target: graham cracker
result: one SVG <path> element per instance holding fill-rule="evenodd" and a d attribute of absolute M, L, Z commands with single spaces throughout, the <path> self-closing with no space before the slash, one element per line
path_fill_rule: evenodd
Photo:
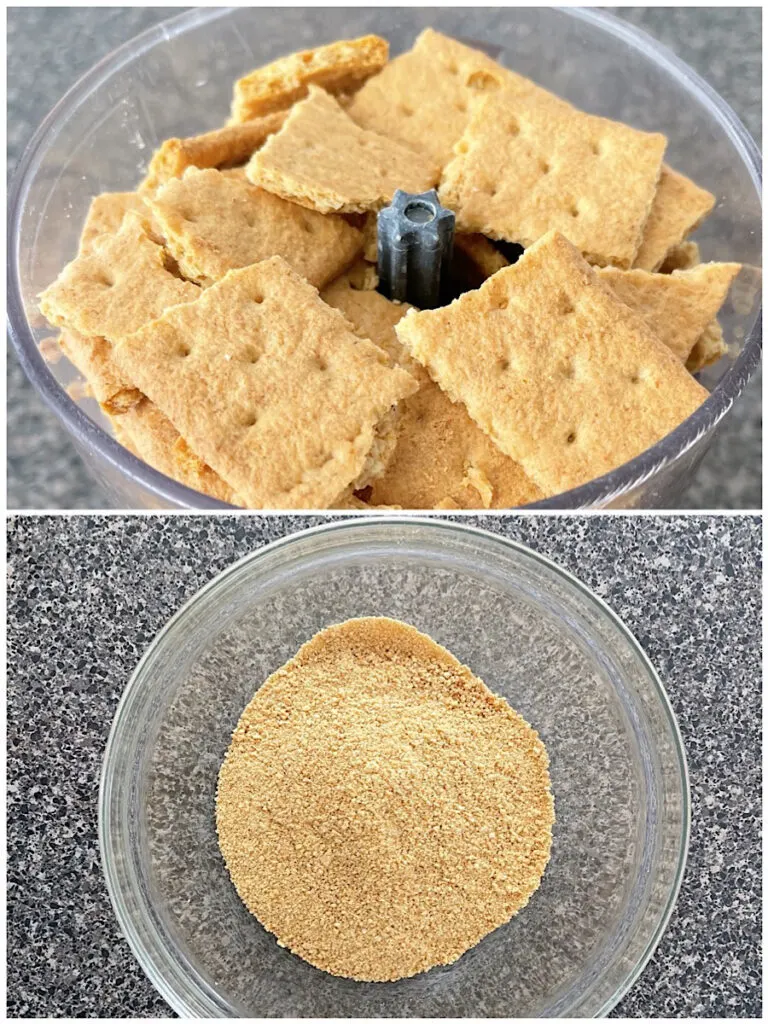
<path fill-rule="evenodd" d="M 169 180 L 148 202 L 165 236 L 167 245 L 186 277 L 207 285 L 222 278 L 229 270 L 241 268 L 276 255 L 282 256 L 297 272 L 319 288 L 336 276 L 355 259 L 362 247 L 362 234 L 339 217 L 329 217 L 303 209 L 251 184 L 213 169 L 188 168 L 182 178 Z"/>
<path fill-rule="evenodd" d="M 116 234 L 128 212 L 134 212 L 142 219 L 150 234 L 156 233 L 156 226 L 153 225 L 150 211 L 138 193 L 126 193 L 104 193 L 97 196 L 92 200 L 83 227 L 80 240 L 78 255 L 87 255 L 93 251 L 93 244 L 96 239 L 108 235 Z"/>
<path fill-rule="evenodd" d="M 396 304 L 374 291 L 354 288 L 354 275 L 345 275 L 320 293 L 323 299 L 343 312 L 358 335 L 369 338 L 387 353 L 392 363 L 412 372 L 422 385 L 416 393 L 400 403 L 396 420 L 394 449 L 382 473 L 373 480 L 368 501 L 372 506 L 430 509 L 450 500 L 454 508 L 510 508 L 536 500 L 542 495 L 518 464 L 500 451 L 472 421 L 461 403 L 453 403 L 428 377 L 423 368 L 410 357 L 398 339 L 394 327 L 411 308 L 407 303 Z"/>
<path fill-rule="evenodd" d="M 482 234 L 456 234 L 454 240 L 453 272 L 460 281 L 471 288 L 479 287 L 486 279 L 510 264 L 505 256 Z"/>
<path fill-rule="evenodd" d="M 231 122 L 238 123 L 286 109 L 307 95 L 309 87 L 314 84 L 334 94 L 351 92 L 383 68 L 388 59 L 389 43 L 374 34 L 351 40 L 344 40 L 289 55 L 250 73 L 235 83 Z"/>
<path fill-rule="evenodd" d="M 732 282 L 741 269 L 740 264 L 726 263 L 700 264 L 691 270 L 677 271 L 670 274 L 654 274 L 641 270 L 620 271 L 614 268 L 603 268 L 598 271 L 599 275 L 619 299 L 642 316 L 653 333 L 683 362 L 687 360 L 695 344 L 709 323 L 715 318 L 727 295 Z"/>
<path fill-rule="evenodd" d="M 715 196 L 700 187 L 683 175 L 664 164 L 659 180 L 657 191 L 644 229 L 642 241 L 633 265 L 637 268 L 653 271 L 660 267 L 668 253 L 698 227 L 711 211 L 715 202 Z"/>
<path fill-rule="evenodd" d="M 713 320 L 706 328 L 694 346 L 686 362 L 686 368 L 691 374 L 696 373 L 708 366 L 717 362 L 727 351 L 727 346 L 725 342 L 721 326 L 717 320 Z"/>
<path fill-rule="evenodd" d="M 524 253 L 518 263 L 498 272 L 476 291 L 468 292 L 445 308 L 409 314 L 395 327 L 399 338 L 453 400 L 463 400 L 471 417 L 507 455 L 516 460 L 546 495 L 556 494 L 594 479 L 640 454 L 674 429 L 706 399 L 708 393 L 687 372 L 676 357 L 651 333 L 643 319 L 619 301 L 568 240 L 552 231 Z"/>
<path fill-rule="evenodd" d="M 231 487 L 223 480 L 193 452 L 167 417 L 147 398 L 143 396 L 139 402 L 123 414 L 112 419 L 117 439 L 136 455 L 155 469 L 193 489 L 230 504 L 241 504 Z"/>
<path fill-rule="evenodd" d="M 469 47 L 428 27 L 419 36 L 410 51 L 395 58 L 377 75 L 369 80 L 354 96 L 346 110 L 360 126 L 397 140 L 426 155 L 442 169 L 452 159 L 454 146 L 467 128 L 471 104 L 486 90 L 501 82 L 520 93 L 539 90 L 533 82 L 503 68 L 484 53 Z"/>
<path fill-rule="evenodd" d="M 124 413 L 142 400 L 142 394 L 120 372 L 113 362 L 111 343 L 104 338 L 83 336 L 72 330 L 63 330 L 59 340 L 62 351 L 88 382 L 93 396 L 107 414 L 114 416 Z"/>
<path fill-rule="evenodd" d="M 690 270 L 702 261 L 698 244 L 692 241 L 685 241 L 674 247 L 668 252 L 658 272 L 663 273 L 671 273 L 677 270 Z"/>
<path fill-rule="evenodd" d="M 196 136 L 183 139 L 175 138 L 165 140 L 153 156 L 146 176 L 138 188 L 141 192 L 153 192 L 167 181 L 181 176 L 188 167 L 193 166 L 201 169 L 220 168 L 230 165 L 245 164 L 255 151 L 263 145 L 267 138 L 281 127 L 285 118 L 285 112 L 273 113 L 242 124 L 227 126 Z"/>
<path fill-rule="evenodd" d="M 378 209 L 390 201 L 397 188 L 417 194 L 428 190 L 439 180 L 439 169 L 421 154 L 395 141 L 359 127 L 345 112 L 334 98 L 313 85 L 307 97 L 292 108 L 281 130 L 269 138 L 263 148 L 253 155 L 247 169 L 248 178 L 256 184 L 290 201 L 320 212 L 360 213 Z"/>
<path fill-rule="evenodd" d="M 427 509 L 446 507 L 465 509 L 482 508 L 512 508 L 541 499 L 543 495 L 519 464 L 499 450 L 471 419 L 462 403 L 453 403 L 437 384 L 427 380 L 418 392 L 401 403 L 397 423 L 397 446 L 383 474 L 373 481 L 369 500 L 375 505 L 396 505 L 408 509 Z"/>
<path fill-rule="evenodd" d="M 165 308 L 180 302 L 193 301 L 200 293 L 200 289 L 190 282 L 181 280 L 167 269 L 167 255 L 162 247 L 150 238 L 140 217 L 134 212 L 125 215 L 118 233 L 94 239 L 91 251 L 78 257 L 65 267 L 57 279 L 40 297 L 40 310 L 52 324 L 70 329 L 86 337 L 102 337 L 108 339 L 134 331 L 144 323 L 160 315 Z"/>
<path fill-rule="evenodd" d="M 440 188 L 440 200 L 456 212 L 458 229 L 529 246 L 549 230 L 558 230 L 568 238 L 591 263 L 629 268 L 634 262 L 658 182 L 666 140 L 663 135 L 642 132 L 622 124 L 583 113 L 561 103 L 500 88 L 473 106 L 469 123 L 456 149 L 456 155 L 445 169 Z"/>
<path fill-rule="evenodd" d="M 123 339 L 114 351 L 119 366 L 135 379 L 142 391 L 165 413 L 193 450 L 241 496 L 249 507 L 304 508 L 329 506 L 360 475 L 370 472 L 369 457 L 377 440 L 377 428 L 398 401 L 414 391 L 418 385 L 409 373 L 388 367 L 385 355 L 374 344 L 354 336 L 342 314 L 323 303 L 316 291 L 279 256 L 229 274 L 203 293 L 197 302 L 175 307 L 137 333 Z"/>
<path fill-rule="evenodd" d="M 40 297 L 40 309 L 51 323 L 63 328 L 62 348 L 73 363 L 88 380 L 95 396 L 107 413 L 120 414 L 138 401 L 141 396 L 133 381 L 114 364 L 111 343 L 113 338 L 133 331 L 158 316 L 168 307 L 180 302 L 192 301 L 199 296 L 201 290 L 191 283 L 180 280 L 167 266 L 168 256 L 164 249 L 149 237 L 143 217 L 129 210 L 116 234 L 103 235 L 92 240 L 90 251 L 79 256 L 64 269 L 57 279 Z"/>
<path fill-rule="evenodd" d="M 241 166 L 228 168 L 223 168 L 219 171 L 226 177 L 230 177 L 243 182 L 248 182 L 245 165 Z"/>

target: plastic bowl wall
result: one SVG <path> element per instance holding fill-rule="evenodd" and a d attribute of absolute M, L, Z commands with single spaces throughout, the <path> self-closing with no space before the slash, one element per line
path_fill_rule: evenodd
<path fill-rule="evenodd" d="M 649 37 L 602 12 L 574 9 L 520 8 L 498 9 L 353 9 L 243 8 L 193 10 L 158 26 L 123 46 L 95 67 L 63 99 L 38 130 L 21 163 L 11 191 L 9 219 L 9 319 L 11 336 L 28 376 L 61 419 L 91 471 L 116 506 L 222 508 L 222 504 L 172 481 L 132 456 L 113 439 L 94 400 L 72 400 L 65 389 L 77 376 L 66 360 L 46 364 L 37 347 L 52 332 L 36 309 L 36 297 L 76 253 L 80 229 L 91 198 L 102 191 L 132 190 L 144 172 L 151 153 L 164 138 L 198 133 L 221 125 L 227 117 L 233 79 L 252 68 L 300 47 L 374 31 L 390 38 L 393 54 L 409 47 L 416 34 L 427 25 L 500 52 L 499 59 L 588 111 L 668 134 L 668 162 L 718 195 L 717 207 L 696 235 L 705 259 L 736 260 L 757 269 L 762 261 L 758 150 L 732 111 L 695 73 Z M 713 392 L 707 402 L 672 434 L 640 457 L 598 480 L 542 503 L 540 507 L 670 507 L 684 490 L 719 424 L 754 372 L 760 354 L 759 273 L 745 270 L 736 297 L 728 301 L 721 318 L 732 351 L 701 378 Z"/>

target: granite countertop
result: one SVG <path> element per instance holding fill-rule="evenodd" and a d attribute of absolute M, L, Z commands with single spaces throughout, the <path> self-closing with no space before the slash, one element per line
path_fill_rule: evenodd
<path fill-rule="evenodd" d="M 179 8 L 57 8 L 15 7 L 8 11 L 8 158 L 11 171 L 38 123 L 66 90 L 89 67 L 116 46 L 152 24 L 178 12 Z M 616 8 L 613 12 L 648 31 L 695 68 L 731 104 L 760 145 L 761 125 L 761 12 L 759 8 Z M 42 404 L 13 356 L 8 361 L 8 505 L 12 508 L 104 508 L 106 499 L 88 473 L 58 421 Z M 761 507 L 761 381 L 755 380 L 725 423 L 682 503 L 682 507 L 701 509 Z"/>
<path fill-rule="evenodd" d="M 8 530 L 8 1016 L 168 1017 L 169 1009 L 143 974 L 119 932 L 101 874 L 97 837 L 97 796 L 102 753 L 119 698 L 136 663 L 160 627 L 199 588 L 232 562 L 268 541 L 323 520 L 319 517 L 46 516 L 12 518 Z M 666 687 L 684 736 L 692 787 L 692 831 L 688 867 L 673 917 L 648 967 L 613 1015 L 635 1017 L 761 1017 L 761 862 L 760 517 L 561 517 L 481 516 L 471 522 L 527 544 L 571 571 L 621 615 L 654 663 Z"/>

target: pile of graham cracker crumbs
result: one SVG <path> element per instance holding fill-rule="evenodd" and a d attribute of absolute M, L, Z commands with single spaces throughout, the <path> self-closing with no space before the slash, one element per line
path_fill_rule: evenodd
<path fill-rule="evenodd" d="M 328 973 L 358 980 L 391 981 L 450 963 L 523 908 L 538 887 L 549 859 L 554 815 L 546 751 L 535 730 L 442 647 L 410 626 L 387 618 L 361 618 L 324 629 L 261 686 L 239 720 L 219 776 L 216 811 L 220 847 L 234 885 L 246 906 L 283 946 Z"/>
<path fill-rule="evenodd" d="M 685 239 L 711 211 L 715 197 L 663 162 L 667 138 L 587 114 L 474 49 L 427 28 L 409 51 L 389 61 L 387 41 L 373 35 L 287 56 L 238 80 L 228 125 L 192 138 L 165 140 L 135 192 L 97 195 L 84 224 L 78 255 L 41 296 L 41 310 L 60 330 L 60 347 L 82 374 L 125 448 L 168 475 L 220 500 L 252 508 L 510 508 L 545 498 L 597 478 L 651 447 L 695 411 L 708 395 L 691 374 L 720 357 L 726 347 L 716 317 L 740 265 L 700 262 L 697 246 Z M 434 187 L 456 217 L 455 272 L 459 299 L 440 309 L 420 312 L 376 292 L 376 215 L 398 188 L 417 193 Z"/>

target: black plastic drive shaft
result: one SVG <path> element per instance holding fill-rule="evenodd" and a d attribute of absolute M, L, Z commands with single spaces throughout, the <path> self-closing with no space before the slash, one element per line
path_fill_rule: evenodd
<path fill-rule="evenodd" d="M 377 244 L 379 291 L 392 300 L 408 302 L 421 309 L 435 308 L 444 302 L 449 281 L 455 223 L 454 213 L 440 205 L 435 189 L 419 194 L 409 194 L 401 190 L 395 192 L 391 205 L 378 212 L 377 225 Z"/>

